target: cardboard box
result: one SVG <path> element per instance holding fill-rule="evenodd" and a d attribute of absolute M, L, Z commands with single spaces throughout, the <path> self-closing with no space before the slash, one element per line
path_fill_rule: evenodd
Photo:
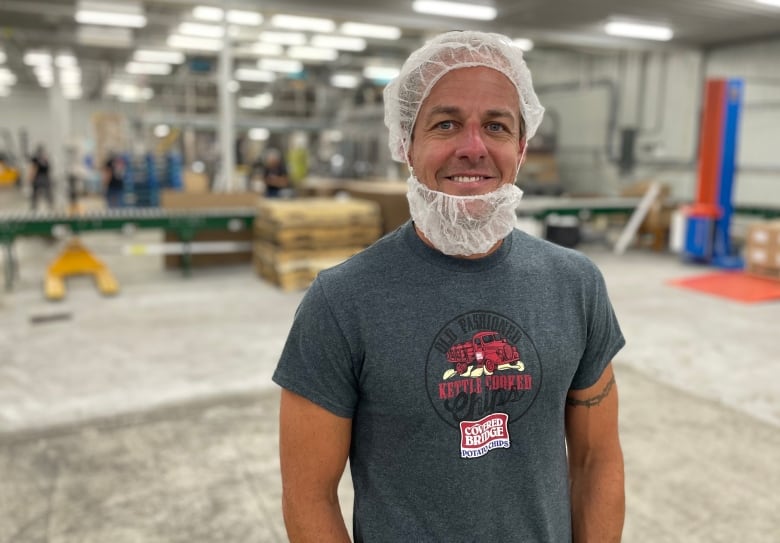
<path fill-rule="evenodd" d="M 744 256 L 746 272 L 759 277 L 780 280 L 780 221 L 763 221 L 752 224 L 749 228 L 747 236 Z"/>
<path fill-rule="evenodd" d="M 254 208 L 262 198 L 255 193 L 247 192 L 221 193 L 192 193 L 170 190 L 162 190 L 160 207 L 168 209 L 212 209 L 242 207 L 249 208 Z"/>
<path fill-rule="evenodd" d="M 257 194 L 245 192 L 239 193 L 191 193 L 176 191 L 166 190 L 161 192 L 161 207 L 167 209 L 214 209 L 237 208 L 252 208 L 256 206 L 259 198 Z M 234 265 L 252 263 L 252 250 L 231 253 L 211 254 L 191 254 L 191 264 L 192 268 L 224 265 Z M 197 233 L 192 241 L 226 241 L 253 242 L 254 234 L 251 228 L 234 232 L 223 230 L 204 230 Z M 181 259 L 179 255 L 164 255 L 164 265 L 166 269 L 177 269 L 181 267 Z M 164 237 L 165 242 L 177 242 L 181 241 L 178 235 L 172 231 L 166 231 Z"/>
<path fill-rule="evenodd" d="M 373 202 L 364 200 L 350 199 L 306 198 L 287 200 L 270 198 L 261 200 L 257 205 L 257 220 L 277 228 L 322 227 L 332 227 L 366 225 L 377 225 L 380 220 L 379 206 Z"/>
<path fill-rule="evenodd" d="M 183 172 L 182 182 L 184 192 L 191 193 L 207 193 L 210 189 L 209 177 L 204 173 L 200 173 L 189 170 Z"/>
<path fill-rule="evenodd" d="M 410 219 L 407 195 L 408 187 L 406 182 L 394 181 L 355 181 L 344 185 L 344 190 L 354 198 L 373 201 L 379 206 L 382 222 L 382 234 L 390 233 Z"/>
<path fill-rule="evenodd" d="M 747 245 L 745 252 L 745 258 L 746 264 L 770 268 L 774 268 L 780 270 L 780 246 L 775 247 L 767 246 L 763 246 Z"/>
<path fill-rule="evenodd" d="M 780 221 L 762 221 L 752 224 L 749 228 L 747 238 L 747 245 L 750 247 L 763 247 L 774 248 L 780 251 Z"/>

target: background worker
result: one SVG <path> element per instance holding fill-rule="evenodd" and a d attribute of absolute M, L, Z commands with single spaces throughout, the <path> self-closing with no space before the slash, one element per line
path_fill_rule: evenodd
<path fill-rule="evenodd" d="M 30 161 L 30 173 L 29 178 L 32 189 L 31 198 L 31 211 L 37 211 L 38 201 L 41 197 L 45 200 L 50 211 L 54 209 L 52 189 L 52 182 L 50 174 L 50 164 L 47 152 L 43 145 L 39 145 L 36 150 Z"/>

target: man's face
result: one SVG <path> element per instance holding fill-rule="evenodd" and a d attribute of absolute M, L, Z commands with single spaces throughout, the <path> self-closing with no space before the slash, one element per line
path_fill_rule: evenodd
<path fill-rule="evenodd" d="M 457 68 L 444 75 L 434 86 L 420 108 L 413 131 L 409 160 L 418 180 L 430 189 L 458 196 L 478 195 L 492 192 L 502 185 L 514 183 L 517 170 L 526 142 L 520 138 L 520 107 L 516 88 L 501 72 L 485 67 Z"/>

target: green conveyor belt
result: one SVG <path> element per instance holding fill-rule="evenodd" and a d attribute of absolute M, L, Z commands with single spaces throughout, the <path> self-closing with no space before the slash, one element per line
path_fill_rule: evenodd
<path fill-rule="evenodd" d="M 226 230 L 235 231 L 251 229 L 255 218 L 255 208 L 200 209 L 186 209 L 178 210 L 154 208 L 140 208 L 92 212 L 76 215 L 53 213 L 10 212 L 0 213 L 0 241 L 5 247 L 5 279 L 6 289 L 11 289 L 17 265 L 14 259 L 13 244 L 16 238 L 28 236 L 59 236 L 70 233 L 76 235 L 83 232 L 116 230 L 123 231 L 132 231 L 136 229 L 163 229 L 173 232 L 184 242 L 191 241 L 197 232 L 204 230 Z M 186 252 L 182 255 L 182 270 L 187 275 L 190 270 L 191 255 Z"/>

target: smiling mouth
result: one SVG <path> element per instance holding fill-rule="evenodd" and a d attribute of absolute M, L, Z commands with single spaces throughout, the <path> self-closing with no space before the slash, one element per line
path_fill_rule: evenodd
<path fill-rule="evenodd" d="M 470 183 L 482 181 L 489 179 L 489 177 L 481 176 L 451 176 L 447 178 L 454 182 L 461 183 Z"/>

